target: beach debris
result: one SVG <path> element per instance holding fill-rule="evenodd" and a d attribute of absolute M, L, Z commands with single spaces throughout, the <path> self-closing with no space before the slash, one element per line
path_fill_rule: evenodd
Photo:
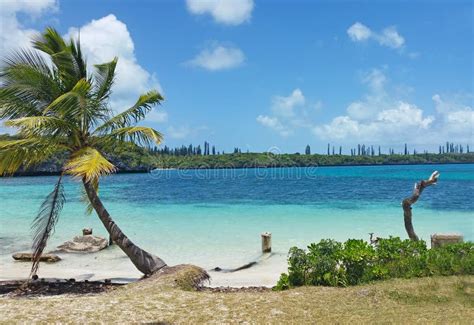
<path fill-rule="evenodd" d="M 97 252 L 104 249 L 108 246 L 108 240 L 102 237 L 91 235 L 87 235 L 83 236 L 78 236 L 74 237 L 72 241 L 68 241 L 58 246 L 57 249 L 62 252 L 75 253 L 92 253 Z"/>
<path fill-rule="evenodd" d="M 41 262 L 45 262 L 52 263 L 60 261 L 61 259 L 59 256 L 51 253 L 46 253 L 48 254 L 42 254 L 39 260 Z M 12 255 L 13 260 L 31 262 L 33 257 L 33 253 L 16 253 Z"/>
<path fill-rule="evenodd" d="M 464 235 L 451 233 L 452 234 L 440 234 L 436 233 L 432 235 L 431 236 L 431 248 L 439 247 L 450 244 L 458 243 L 462 243 L 463 241 L 463 236 Z"/>
<path fill-rule="evenodd" d="M 92 228 L 84 228 L 82 231 L 83 236 L 90 235 L 92 235 Z"/>
<path fill-rule="evenodd" d="M 221 286 L 219 287 L 204 287 L 200 290 L 203 291 L 218 293 L 227 293 L 246 292 L 271 292 L 272 290 L 271 288 L 263 286 L 258 286 L 238 287 Z"/>
<path fill-rule="evenodd" d="M 271 251 L 271 233 L 269 232 L 265 232 L 261 234 L 262 248 L 262 252 L 265 253 L 270 253 Z"/>
<path fill-rule="evenodd" d="M 7 295 L 11 297 L 30 297 L 51 296 L 67 294 L 79 295 L 104 292 L 109 291 L 124 285 L 125 284 L 110 282 L 112 283 L 104 283 L 100 281 L 85 281 L 83 282 L 66 280 L 52 279 L 54 280 L 47 279 L 43 279 L 45 280 L 29 282 L 21 280 L 22 281 L 0 281 L 0 295 Z"/>
<path fill-rule="evenodd" d="M 274 254 L 271 253 L 266 253 L 262 254 L 255 260 L 245 264 L 236 268 L 226 268 L 216 267 L 210 270 L 213 271 L 217 272 L 230 273 L 235 272 L 247 269 L 256 265 L 269 258 Z"/>
<path fill-rule="evenodd" d="M 242 270 L 247 269 L 257 264 L 257 262 L 256 261 L 252 261 L 239 267 L 231 269 L 223 269 L 220 267 L 216 267 L 211 270 L 218 272 L 229 273 L 236 272 Z"/>
<path fill-rule="evenodd" d="M 431 175 L 428 180 L 422 180 L 414 185 L 412 196 L 406 198 L 402 201 L 402 205 L 404 213 L 404 220 L 405 228 L 410 239 L 414 241 L 418 241 L 418 237 L 415 232 L 412 223 L 412 205 L 415 204 L 421 195 L 422 191 L 427 187 L 432 185 L 436 185 L 438 178 L 441 174 L 437 171 L 434 171 Z"/>

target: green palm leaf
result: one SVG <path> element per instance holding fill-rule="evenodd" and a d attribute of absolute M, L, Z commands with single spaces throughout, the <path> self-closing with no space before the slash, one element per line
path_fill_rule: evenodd
<path fill-rule="evenodd" d="M 127 127 L 132 125 L 144 119 L 151 110 L 153 106 L 160 103 L 164 99 L 158 92 L 153 90 L 146 93 L 140 96 L 136 103 L 132 107 L 121 113 L 113 117 L 97 128 L 94 133 L 97 134 L 103 134 L 119 128 Z"/>
<path fill-rule="evenodd" d="M 34 275 L 38 270 L 40 258 L 47 244 L 48 240 L 53 233 L 63 206 L 65 202 L 65 197 L 62 182 L 62 177 L 59 177 L 59 179 L 55 186 L 54 190 L 48 195 L 42 204 L 38 213 L 33 222 L 31 227 L 33 234 L 33 240 L 32 249 L 33 253 L 32 258 L 32 266 L 30 274 L 30 277 Z"/>

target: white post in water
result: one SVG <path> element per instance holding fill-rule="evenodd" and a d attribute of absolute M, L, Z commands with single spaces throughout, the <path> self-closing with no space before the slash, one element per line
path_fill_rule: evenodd
<path fill-rule="evenodd" d="M 265 232 L 261 234 L 262 244 L 262 252 L 265 253 L 270 253 L 271 251 L 271 233 L 269 232 Z"/>

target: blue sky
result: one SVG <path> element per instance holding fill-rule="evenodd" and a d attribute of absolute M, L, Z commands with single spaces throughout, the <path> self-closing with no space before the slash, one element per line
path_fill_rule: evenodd
<path fill-rule="evenodd" d="M 406 141 L 413 148 L 436 150 L 439 143 L 450 141 L 473 145 L 474 106 L 473 65 L 473 1 L 260 1 L 256 0 L 111 1 L 2 0 L 1 15 L 2 42 L 1 55 L 19 46 L 28 46 L 27 37 L 51 25 L 65 35 L 76 37 L 79 31 L 89 62 L 94 63 L 110 60 L 115 55 L 119 56 L 119 75 L 112 108 L 122 110 L 132 103 L 138 94 L 150 88 L 160 88 L 166 99 L 145 123 L 164 133 L 167 145 L 173 146 L 202 143 L 206 140 L 221 150 L 229 151 L 236 146 L 249 151 L 265 151 L 274 146 L 283 152 L 303 152 L 306 144 L 310 144 L 313 152 L 325 152 L 327 144 L 342 145 L 345 152 L 358 143 L 401 149 Z"/>

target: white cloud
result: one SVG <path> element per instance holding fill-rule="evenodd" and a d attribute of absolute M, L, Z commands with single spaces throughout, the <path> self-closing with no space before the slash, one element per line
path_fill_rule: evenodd
<path fill-rule="evenodd" d="M 372 33 L 370 29 L 366 26 L 359 22 L 357 22 L 348 28 L 347 32 L 352 41 L 363 41 L 368 40 L 371 36 Z"/>
<path fill-rule="evenodd" d="M 371 29 L 358 21 L 351 26 L 347 29 L 347 33 L 352 41 L 357 42 L 367 41 L 371 39 L 377 41 L 380 45 L 388 47 L 395 49 L 401 49 L 405 44 L 405 40 L 403 36 L 398 32 L 395 26 L 390 26 L 384 29 L 380 32 L 376 32 L 371 30 Z"/>
<path fill-rule="evenodd" d="M 312 132 L 321 139 L 330 140 L 335 140 L 346 143 L 353 143 L 357 141 L 370 141 L 378 143 L 391 143 L 398 144 L 403 141 L 415 144 L 437 144 L 447 141 L 472 143 L 473 139 L 474 117 L 474 111 L 468 103 L 472 100 L 472 95 L 460 95 L 450 96 L 448 100 L 437 94 L 432 96 L 435 106 L 434 114 L 428 114 L 417 106 L 404 100 L 396 99 L 386 88 L 387 79 L 382 71 L 374 69 L 363 77 L 362 82 L 368 86 L 368 94 L 364 95 L 362 100 L 353 102 L 347 107 L 346 114 L 334 117 L 329 123 L 317 125 L 312 128 Z"/>
<path fill-rule="evenodd" d="M 23 14 L 28 16 L 31 18 L 38 18 L 44 14 L 54 12 L 59 8 L 56 0 L 37 0 L 33 1 L 23 0 L 2 0 L 0 7 L 0 57 L 3 57 L 8 54 L 12 49 L 25 48 L 30 46 L 31 37 L 38 33 L 36 30 L 27 28 L 20 23 L 18 19 L 18 14 Z"/>
<path fill-rule="evenodd" d="M 18 15 L 24 15 L 32 19 L 36 19 L 50 13 L 56 12 L 58 8 L 58 4 L 56 0 L 37 0 L 33 1 L 23 0 L 2 0 L 0 6 L 0 57 L 4 58 L 9 55 L 12 50 L 23 48 L 31 48 L 31 38 L 35 35 L 39 33 L 39 31 L 25 27 L 18 19 Z M 14 134 L 17 129 L 6 127 L 2 127 L 2 122 L 0 119 L 0 133 L 7 133 Z"/>
<path fill-rule="evenodd" d="M 114 109 L 121 111 L 131 106 L 136 100 L 140 94 L 152 89 L 156 89 L 162 92 L 161 87 L 155 75 L 150 73 L 139 64 L 135 55 L 135 49 L 133 40 L 129 32 L 126 24 L 121 21 L 114 15 L 109 15 L 92 21 L 79 28 L 70 28 L 68 32 L 67 37 L 77 38 L 80 31 L 81 46 L 89 65 L 100 63 L 109 62 L 116 56 L 118 57 L 118 62 L 116 70 L 117 76 L 113 89 L 111 104 Z"/>
<path fill-rule="evenodd" d="M 240 49 L 235 47 L 222 45 L 214 41 L 209 47 L 204 49 L 193 59 L 186 63 L 191 66 L 200 67 L 212 71 L 224 70 L 229 69 L 235 68 L 241 65 L 245 60 L 245 55 Z"/>
<path fill-rule="evenodd" d="M 376 39 L 377 39 L 380 44 L 388 47 L 396 49 L 400 48 L 405 44 L 405 40 L 404 39 L 398 32 L 394 26 L 389 26 L 391 27 L 386 28 L 379 34 L 375 34 Z"/>
<path fill-rule="evenodd" d="M 275 96 L 273 99 L 273 104 L 272 109 L 275 114 L 284 117 L 291 117 L 295 115 L 295 111 L 294 111 L 296 107 L 301 106 L 305 104 L 305 98 L 301 90 L 297 88 L 288 96 Z"/>
<path fill-rule="evenodd" d="M 460 94 L 451 95 L 448 99 L 445 98 L 449 96 L 442 96 L 436 93 L 432 98 L 434 102 L 436 111 L 438 112 L 441 117 L 442 121 L 439 132 L 441 134 L 448 140 L 454 138 L 459 139 L 459 141 L 463 141 L 472 142 L 474 139 L 474 111 L 472 106 L 472 95 Z"/>
<path fill-rule="evenodd" d="M 312 115 L 320 110 L 322 106 L 322 102 L 318 101 L 315 103 L 308 103 L 302 91 L 298 88 L 296 88 L 287 96 L 283 96 L 279 95 L 272 98 L 272 105 L 271 109 L 273 114 L 271 116 L 267 115 L 259 115 L 256 119 L 258 123 L 277 132 L 284 137 L 291 135 L 299 128 L 309 128 L 313 127 L 310 117 Z"/>
<path fill-rule="evenodd" d="M 387 81 L 387 79 L 385 75 L 381 70 L 377 69 L 373 69 L 363 76 L 362 81 L 365 85 L 366 83 L 370 88 L 372 92 L 381 92 L 383 91 Z"/>
<path fill-rule="evenodd" d="M 254 5 L 253 0 L 187 0 L 186 2 L 188 10 L 190 13 L 198 15 L 208 14 L 212 16 L 216 22 L 228 25 L 237 25 L 250 20 Z"/>
<path fill-rule="evenodd" d="M 259 123 L 264 126 L 274 130 L 277 131 L 280 135 L 285 137 L 291 134 L 291 131 L 286 127 L 282 125 L 282 124 L 277 117 L 272 117 L 264 115 L 258 115 L 256 119 L 258 123 Z"/>
<path fill-rule="evenodd" d="M 387 109 L 391 106 L 393 107 L 396 103 L 386 94 L 385 86 L 387 82 L 387 78 L 381 70 L 377 69 L 373 69 L 362 76 L 361 82 L 368 86 L 369 92 L 360 100 L 355 101 L 349 104 L 347 108 L 347 112 L 350 117 L 357 120 L 364 120 L 372 118 L 376 114 L 383 109 Z"/>
<path fill-rule="evenodd" d="M 339 116 L 335 118 L 328 124 L 317 126 L 313 129 L 314 134 L 324 139 L 351 140 L 391 141 L 394 140 L 410 140 L 414 134 L 419 134 L 430 127 L 434 120 L 433 116 L 424 116 L 423 111 L 414 105 L 403 102 L 399 102 L 396 106 L 390 109 L 381 111 L 373 120 L 365 122 L 361 122 L 348 116 Z"/>

